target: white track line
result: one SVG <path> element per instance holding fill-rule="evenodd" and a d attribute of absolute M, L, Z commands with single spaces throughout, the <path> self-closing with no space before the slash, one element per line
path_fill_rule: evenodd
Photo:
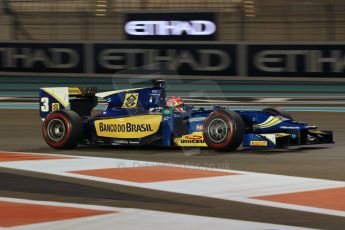
<path fill-rule="evenodd" d="M 132 186 L 143 188 L 186 194 L 222 199 L 282 208 L 340 216 L 345 217 L 345 212 L 341 211 L 317 208 L 299 205 L 293 205 L 275 202 L 256 200 L 249 197 L 279 194 L 325 189 L 345 187 L 345 182 L 328 180 L 270 174 L 230 170 L 201 167 L 194 167 L 186 165 L 168 164 L 152 162 L 127 160 L 108 158 L 90 157 L 67 155 L 59 155 L 74 157 L 70 159 L 42 160 L 5 162 L 0 162 L 0 167 L 4 167 L 70 177 L 108 183 Z M 182 180 L 142 183 L 98 177 L 71 173 L 71 171 L 87 170 L 111 168 L 142 167 L 145 166 L 168 166 L 199 169 L 232 173 L 238 173 L 239 175 L 222 176 Z M 45 155 L 58 156 L 53 154 L 36 154 L 39 155 Z M 26 153 L 30 155 L 35 153 Z"/>
<path fill-rule="evenodd" d="M 23 199 L 8 198 L 0 197 L 0 201 L 29 204 L 44 205 L 63 207 L 80 208 L 84 209 L 108 211 L 113 211 L 113 214 L 107 214 L 56 221 L 12 227 L 10 229 L 15 230 L 58 230 L 62 229 L 85 230 L 101 229 L 108 230 L 116 229 L 127 230 L 134 230 L 138 229 L 147 230 L 155 229 L 172 230 L 178 229 L 185 230 L 204 230 L 212 229 L 221 230 L 236 229 L 253 230 L 260 229 L 265 230 L 269 229 L 284 230 L 291 230 L 295 229 L 302 230 L 308 228 L 302 228 L 290 226 L 270 224 L 263 223 L 220 218 L 198 216 L 145 210 L 124 208 L 117 208 L 94 205 L 86 205 L 69 203 L 42 201 L 38 201 Z M 0 228 L 1 229 L 7 229 L 9 228 Z"/>

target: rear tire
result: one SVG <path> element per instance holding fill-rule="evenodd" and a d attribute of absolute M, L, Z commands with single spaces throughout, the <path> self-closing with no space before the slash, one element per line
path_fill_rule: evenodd
<path fill-rule="evenodd" d="M 58 149 L 71 149 L 77 146 L 78 142 L 82 141 L 83 135 L 83 126 L 82 121 L 79 115 L 73 111 L 69 110 L 58 110 L 48 115 L 43 123 L 42 128 L 42 133 L 43 137 L 47 144 L 53 148 Z"/>
<path fill-rule="evenodd" d="M 222 110 L 218 110 L 211 113 L 205 121 L 204 130 L 204 134 L 203 132 L 205 142 L 209 147 L 218 151 L 232 151 L 237 149 L 242 143 L 245 128 L 244 123 L 241 117 L 235 112 Z"/>
<path fill-rule="evenodd" d="M 276 116 L 281 116 L 288 119 L 293 120 L 293 117 L 287 112 L 282 109 L 276 107 L 272 107 L 270 108 L 266 108 L 261 111 L 264 112 L 270 113 Z"/>

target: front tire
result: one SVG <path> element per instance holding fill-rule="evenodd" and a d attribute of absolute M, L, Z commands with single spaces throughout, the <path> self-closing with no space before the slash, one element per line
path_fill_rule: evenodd
<path fill-rule="evenodd" d="M 58 149 L 71 149 L 75 147 L 81 141 L 83 137 L 83 126 L 82 121 L 79 115 L 73 111 L 69 110 L 60 110 L 52 113 L 47 116 L 43 123 L 42 128 L 42 135 L 47 144 L 53 148 Z"/>
<path fill-rule="evenodd" d="M 211 113 L 205 121 L 204 130 L 204 134 L 203 132 L 205 142 L 209 147 L 218 151 L 232 151 L 237 149 L 242 143 L 245 128 L 244 123 L 241 117 L 235 112 L 222 110 L 218 110 Z"/>

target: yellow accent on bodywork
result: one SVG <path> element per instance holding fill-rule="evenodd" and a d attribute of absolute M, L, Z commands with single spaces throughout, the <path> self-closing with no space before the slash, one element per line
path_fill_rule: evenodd
<path fill-rule="evenodd" d="M 95 95 L 100 98 L 104 98 L 110 96 L 114 94 L 116 94 L 124 92 L 128 92 L 142 89 L 144 88 L 133 88 L 131 89 L 127 89 L 112 91 L 110 91 L 98 93 Z"/>
<path fill-rule="evenodd" d="M 60 110 L 60 103 L 52 103 L 52 111 Z"/>
<path fill-rule="evenodd" d="M 274 144 L 275 146 L 277 138 L 286 137 L 284 136 L 288 136 L 291 134 L 283 133 L 270 133 L 268 134 L 260 134 L 260 136 L 264 137 Z"/>
<path fill-rule="evenodd" d="M 68 90 L 69 95 L 81 95 L 82 93 L 79 87 L 69 87 Z"/>
<path fill-rule="evenodd" d="M 309 130 L 310 133 L 319 134 L 327 134 L 325 132 L 318 130 Z"/>
<path fill-rule="evenodd" d="M 202 132 L 193 132 L 192 134 L 184 135 L 180 137 L 176 138 L 174 138 L 174 142 L 177 146 L 186 147 L 207 147 L 207 145 L 204 140 Z"/>
<path fill-rule="evenodd" d="M 125 98 L 123 102 L 122 108 L 136 108 L 137 106 L 138 99 L 139 95 L 138 93 L 127 93 L 125 96 Z"/>
<path fill-rule="evenodd" d="M 159 130 L 160 124 L 162 120 L 162 115 L 142 115 L 138 116 L 135 116 L 123 118 L 119 118 L 98 120 L 95 121 L 95 127 L 97 135 L 101 137 L 120 138 L 142 138 L 154 134 Z"/>
<path fill-rule="evenodd" d="M 62 98 L 57 94 L 55 93 L 53 89 L 55 88 L 42 88 L 40 89 L 44 91 L 53 97 L 61 104 L 65 107 L 68 107 L 69 105 L 68 93 L 67 95 L 64 96 L 67 97 L 67 101 L 66 98 Z"/>
<path fill-rule="evenodd" d="M 264 122 L 260 124 L 256 124 L 252 126 L 255 128 L 266 128 L 271 127 L 280 123 L 284 121 L 278 117 L 271 117 L 273 116 L 270 117 Z"/>
<path fill-rule="evenodd" d="M 250 146 L 258 146 L 263 147 L 268 146 L 268 142 L 266 141 L 250 141 Z"/>
<path fill-rule="evenodd" d="M 277 138 L 288 136 L 292 135 L 291 134 L 285 133 L 277 133 L 275 134 Z"/>

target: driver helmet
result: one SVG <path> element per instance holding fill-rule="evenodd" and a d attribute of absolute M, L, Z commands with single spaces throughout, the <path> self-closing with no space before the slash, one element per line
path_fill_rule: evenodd
<path fill-rule="evenodd" d="M 174 109 L 174 111 L 179 112 L 184 112 L 184 104 L 183 100 L 179 97 L 175 96 L 173 96 L 167 100 L 166 103 L 167 106 Z"/>

